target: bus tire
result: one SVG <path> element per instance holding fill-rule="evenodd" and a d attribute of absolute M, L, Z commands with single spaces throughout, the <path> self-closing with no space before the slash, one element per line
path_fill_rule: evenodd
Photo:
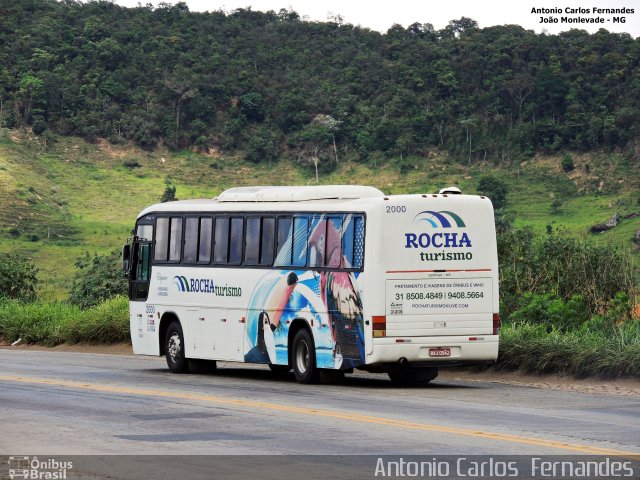
<path fill-rule="evenodd" d="M 294 338 L 292 352 L 292 362 L 295 378 L 298 383 L 305 384 L 310 384 L 317 383 L 319 379 L 319 372 L 316 367 L 315 348 L 313 339 L 308 329 L 304 328 L 297 332 Z"/>
<path fill-rule="evenodd" d="M 183 333 L 180 322 L 175 320 L 170 323 L 167 329 L 165 337 L 165 356 L 169 370 L 173 373 L 184 373 L 188 372 L 189 368 L 188 360 L 185 357 L 185 345 Z"/>
<path fill-rule="evenodd" d="M 388 374 L 392 383 L 397 386 L 425 385 L 438 376 L 438 367 L 424 367 L 422 368 L 412 368 L 393 370 L 389 371 Z"/>

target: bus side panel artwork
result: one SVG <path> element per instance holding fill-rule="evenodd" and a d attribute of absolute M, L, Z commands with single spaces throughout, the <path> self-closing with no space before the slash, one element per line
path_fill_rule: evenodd
<path fill-rule="evenodd" d="M 248 306 L 244 361 L 255 363 L 268 363 L 284 365 L 288 363 L 289 329 L 294 321 L 303 320 L 313 333 L 316 350 L 316 363 L 319 368 L 336 369 L 349 369 L 365 363 L 362 303 L 358 292 L 356 274 L 347 272 L 332 272 L 300 270 L 282 270 L 268 273 L 262 277 L 253 292 Z"/>

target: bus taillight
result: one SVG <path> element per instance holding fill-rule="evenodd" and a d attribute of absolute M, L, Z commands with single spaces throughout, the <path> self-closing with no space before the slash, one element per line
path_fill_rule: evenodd
<path fill-rule="evenodd" d="M 500 330 L 501 326 L 501 321 L 500 316 L 498 313 L 494 313 L 493 316 L 493 334 L 495 335 L 499 335 Z"/>
<path fill-rule="evenodd" d="M 386 316 L 372 316 L 372 323 L 373 337 L 386 337 Z"/>

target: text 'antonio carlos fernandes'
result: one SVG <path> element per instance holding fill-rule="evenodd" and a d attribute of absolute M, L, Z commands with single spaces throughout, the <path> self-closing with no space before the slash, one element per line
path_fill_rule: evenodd
<path fill-rule="evenodd" d="M 379 477 L 467 478 L 511 478 L 524 476 L 526 478 L 631 478 L 635 476 L 634 461 L 613 460 L 609 458 L 570 460 L 565 457 L 561 459 L 551 457 L 547 458 L 533 457 L 510 459 L 497 459 L 490 457 L 476 457 L 472 459 L 467 457 L 440 459 L 435 457 L 427 460 L 409 460 L 401 457 L 396 460 L 377 459 L 374 476 Z"/>

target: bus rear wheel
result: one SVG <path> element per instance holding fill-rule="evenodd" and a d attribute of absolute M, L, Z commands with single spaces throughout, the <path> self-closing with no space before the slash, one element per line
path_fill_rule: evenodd
<path fill-rule="evenodd" d="M 315 348 L 314 342 L 310 332 L 306 329 L 302 329 L 296 333 L 293 343 L 292 354 L 292 362 L 295 377 L 297 382 L 303 384 L 310 384 L 317 383 L 319 379 L 319 372 L 316 367 Z"/>
<path fill-rule="evenodd" d="M 167 329 L 165 337 L 165 356 L 169 370 L 174 373 L 183 373 L 188 372 L 188 362 L 185 356 L 185 345 L 183 333 L 180 323 L 177 321 L 172 321 Z"/>

